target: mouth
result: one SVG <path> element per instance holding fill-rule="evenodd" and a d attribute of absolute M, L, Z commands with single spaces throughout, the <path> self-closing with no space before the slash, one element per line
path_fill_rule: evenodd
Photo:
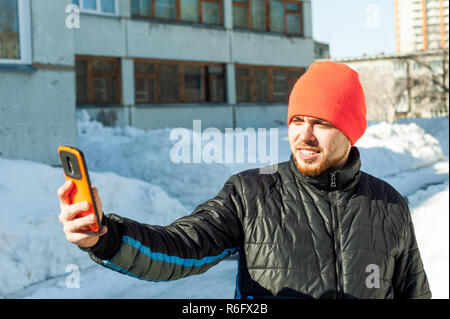
<path fill-rule="evenodd" d="M 320 150 L 316 149 L 306 148 L 298 148 L 297 151 L 299 158 L 305 161 L 310 161 L 315 159 L 319 157 L 320 155 Z"/>

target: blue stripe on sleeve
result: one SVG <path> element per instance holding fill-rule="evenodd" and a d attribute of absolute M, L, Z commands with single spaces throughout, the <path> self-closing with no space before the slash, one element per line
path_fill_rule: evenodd
<path fill-rule="evenodd" d="M 142 243 L 128 236 L 124 235 L 122 238 L 123 242 L 137 249 L 144 254 L 154 260 L 162 261 L 168 263 L 175 264 L 188 267 L 199 267 L 206 264 L 212 263 L 216 261 L 225 258 L 227 255 L 231 255 L 237 252 L 237 248 L 230 249 L 226 249 L 221 253 L 215 256 L 210 256 L 204 257 L 200 259 L 189 259 L 183 258 L 176 256 L 170 256 L 166 254 L 157 252 L 152 252 L 149 247 L 142 245 Z"/>
<path fill-rule="evenodd" d="M 141 277 L 130 272 L 112 263 L 111 261 L 107 260 L 102 260 L 103 264 L 107 267 L 117 271 L 121 273 L 138 279 L 153 282 L 168 282 L 168 280 L 154 280 Z"/>

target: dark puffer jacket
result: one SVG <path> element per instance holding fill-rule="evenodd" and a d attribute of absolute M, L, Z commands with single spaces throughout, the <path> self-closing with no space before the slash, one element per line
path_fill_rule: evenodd
<path fill-rule="evenodd" d="M 351 148 L 351 162 L 345 169 L 326 173 L 314 178 L 304 176 L 297 169 L 292 157 L 290 161 L 278 164 L 277 170 L 272 174 L 261 174 L 258 169 L 242 172 L 231 177 L 216 197 L 198 206 L 192 214 L 184 217 L 165 227 L 146 225 L 112 214 L 108 215 L 103 219 L 109 230 L 93 248 L 87 250 L 93 260 L 109 268 L 137 278 L 155 281 L 172 280 L 204 272 L 231 254 L 239 252 L 239 261 L 236 291 L 236 298 L 290 297 L 311 298 L 430 298 L 431 294 L 417 245 L 409 209 L 403 197 L 388 184 L 360 170 L 360 158 L 357 148 Z"/>

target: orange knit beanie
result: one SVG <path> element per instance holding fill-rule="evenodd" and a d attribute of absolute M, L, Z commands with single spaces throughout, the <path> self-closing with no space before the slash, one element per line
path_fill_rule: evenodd
<path fill-rule="evenodd" d="M 289 126 L 293 117 L 299 115 L 313 117 L 328 121 L 335 126 L 348 137 L 352 145 L 361 137 L 367 127 L 365 99 L 363 89 L 359 81 L 359 77 L 358 73 L 345 64 L 328 61 L 322 61 L 311 64 L 307 72 L 300 77 L 295 84 L 290 95 L 288 110 L 287 122 Z"/>

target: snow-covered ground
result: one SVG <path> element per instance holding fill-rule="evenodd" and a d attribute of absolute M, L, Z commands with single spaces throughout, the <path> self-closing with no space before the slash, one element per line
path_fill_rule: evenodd
<path fill-rule="evenodd" d="M 106 269 L 92 262 L 85 253 L 66 241 L 58 220 L 59 208 L 56 190 L 65 181 L 61 169 L 33 162 L 0 158 L 0 270 L 0 298 L 230 298 L 234 297 L 237 264 L 235 259 L 225 260 L 202 275 L 189 277 L 178 281 L 157 283 L 138 280 Z M 199 204 L 215 195 L 229 176 L 244 169 L 265 164 L 173 163 L 170 158 L 170 150 L 176 142 L 170 140 L 171 128 L 145 131 L 132 128 L 109 128 L 88 119 L 86 113 L 78 113 L 79 147 L 84 151 L 93 184 L 99 189 L 105 213 L 114 213 L 147 223 L 165 225 L 190 212 Z M 357 144 L 362 156 L 363 170 L 387 181 L 399 190 L 408 200 L 416 232 L 417 239 L 434 298 L 449 298 L 448 276 L 449 270 L 449 177 L 448 146 L 449 118 L 406 120 L 392 124 L 382 122 L 370 123 L 365 135 Z M 278 128 L 278 161 L 288 160 L 290 153 L 287 138 L 287 128 Z M 74 284 L 77 273 L 71 265 L 79 268 L 79 288 L 67 288 Z"/>

